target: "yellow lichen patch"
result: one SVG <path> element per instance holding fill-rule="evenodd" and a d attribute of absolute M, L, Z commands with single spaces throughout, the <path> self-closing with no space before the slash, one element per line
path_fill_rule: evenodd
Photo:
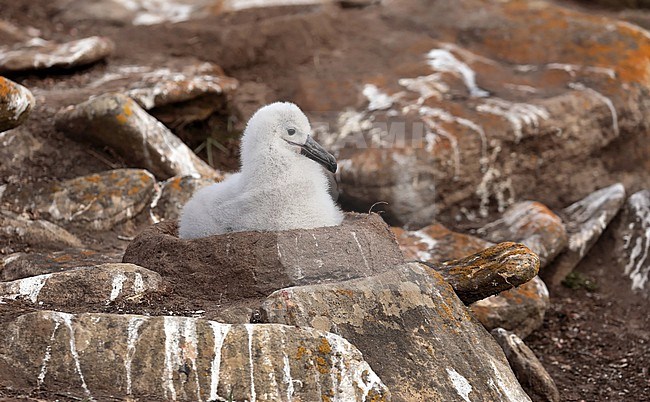
<path fill-rule="evenodd" d="M 330 367 L 326 359 L 320 356 L 316 356 L 315 361 L 317 369 L 321 374 L 326 374 L 330 373 Z"/>
<path fill-rule="evenodd" d="M 122 110 L 123 111 L 116 116 L 117 121 L 121 124 L 125 124 L 128 120 L 128 119 L 133 113 L 132 107 L 131 104 L 131 99 L 124 104 Z"/>
<path fill-rule="evenodd" d="M 296 359 L 300 360 L 301 359 L 303 358 L 307 351 L 305 347 L 303 346 L 299 346 L 296 355 Z"/>
<path fill-rule="evenodd" d="M 320 344 L 318 349 L 319 353 L 326 355 L 332 354 L 331 353 L 332 351 L 331 346 L 326 338 L 321 338 L 321 344 Z"/>

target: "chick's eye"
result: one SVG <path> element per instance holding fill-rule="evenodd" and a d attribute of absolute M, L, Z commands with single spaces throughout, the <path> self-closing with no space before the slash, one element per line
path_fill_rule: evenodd
<path fill-rule="evenodd" d="M 291 128 L 287 130 L 288 134 L 291 136 L 293 136 L 295 134 L 296 130 L 292 128 Z"/>

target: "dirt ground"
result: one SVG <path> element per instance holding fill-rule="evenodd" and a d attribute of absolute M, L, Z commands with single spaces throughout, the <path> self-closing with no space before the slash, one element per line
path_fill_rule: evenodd
<path fill-rule="evenodd" d="M 53 2 L 41 0 L 28 1 L 0 0 L 0 18 L 18 25 L 37 27 L 44 38 L 63 41 L 90 35 L 106 35 L 116 42 L 116 51 L 109 62 L 123 64 L 164 65 L 168 58 L 191 57 L 213 62 L 223 67 L 226 73 L 240 80 L 246 96 L 266 101 L 295 98 L 298 89 L 290 76 L 299 69 L 313 68 L 316 62 L 323 78 L 352 79 L 358 71 L 372 72 L 373 66 L 367 62 L 368 55 L 383 51 L 377 40 L 385 26 L 362 24 L 369 11 L 332 9 L 325 17 L 316 18 L 308 12 L 310 7 L 244 12 L 236 15 L 224 15 L 176 24 L 163 24 L 155 26 L 118 26 L 107 23 L 85 23 L 69 26 L 58 20 Z M 595 252 L 577 270 L 595 283 L 598 288 L 582 283 L 576 289 L 562 288 L 551 296 L 552 306 L 542 327 L 526 340 L 556 381 L 563 399 L 567 401 L 650 401 L 650 323 L 648 301 L 629 293 L 628 287 L 611 281 L 600 268 L 607 264 L 607 257 Z M 93 148 L 73 142 L 54 129 L 52 117 L 60 105 L 47 104 L 36 109 L 25 127 L 45 142 L 45 147 L 36 156 L 4 177 L 0 176 L 0 184 L 67 179 L 112 168 L 127 167 L 126 163 L 107 149 Z M 11 78 L 30 88 L 74 88 L 83 75 L 98 75 L 107 68 L 105 62 L 70 73 L 46 74 L 28 74 Z M 98 250 L 123 250 L 127 244 L 116 236 L 133 236 L 146 224 L 140 219 L 103 234 L 78 233 L 86 243 Z M 206 306 L 188 304 L 186 300 L 176 297 L 172 295 L 153 296 L 137 311 L 141 313 L 190 315 Z M 294 43 L 275 45 L 264 39 L 249 37 L 250 28 L 258 21 L 272 18 L 275 23 L 265 25 L 266 38 L 271 38 L 293 28 L 298 24 L 307 25 L 301 32 L 313 32 L 310 46 L 304 46 L 304 38 L 296 36 Z M 220 167 L 230 170 L 237 168 L 236 139 L 228 145 Z M 31 307 L 0 303 L 0 314 L 3 318 L 29 311 Z M 135 311 L 125 306 L 97 306 L 97 311 L 126 313 Z M 0 386 L 0 401 L 18 399 Z M 347 99 L 358 94 L 338 93 L 338 99 Z M 287 13 L 301 16 L 285 23 Z M 343 64 L 349 73 L 349 78 L 340 75 Z M 344 56 L 355 52 L 354 59 Z M 39 395 L 51 399 L 56 395 Z M 598 242 L 596 249 L 606 247 Z M 346 38 L 357 37 L 353 42 Z"/>

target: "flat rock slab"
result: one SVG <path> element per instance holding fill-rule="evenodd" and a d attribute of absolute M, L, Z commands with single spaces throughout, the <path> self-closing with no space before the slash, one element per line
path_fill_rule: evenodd
<path fill-rule="evenodd" d="M 573 270 L 599 238 L 607 226 L 619 211 L 625 201 L 626 194 L 624 186 L 619 183 L 599 190 L 563 209 L 569 239 L 568 248 L 557 257 L 549 267 L 543 270 L 540 275 L 551 289 L 560 285 L 569 273 Z"/>
<path fill-rule="evenodd" d="M 35 103 L 34 97 L 28 89 L 19 84 L 0 76 L 0 132 L 6 131 L 19 125 L 26 119 Z"/>
<path fill-rule="evenodd" d="M 9 48 L 0 48 L 0 74 L 49 69 L 70 69 L 91 64 L 106 58 L 113 52 L 114 44 L 109 38 L 94 36 L 61 44 L 46 41 L 36 37 L 25 43 Z"/>
<path fill-rule="evenodd" d="M 559 392 L 553 380 L 534 353 L 517 335 L 502 328 L 497 328 L 490 332 L 502 348 L 517 378 L 524 389 L 534 402 L 558 402 L 561 400 Z"/>
<path fill-rule="evenodd" d="M 98 400 L 111 399 L 174 400 L 190 401 L 209 400 L 265 401 L 294 400 L 389 401 L 390 393 L 354 346 L 339 336 L 309 328 L 298 328 L 279 325 L 232 325 L 185 317 L 151 317 L 131 315 L 87 314 L 74 315 L 50 311 L 40 311 L 21 316 L 6 324 L 0 336 L 0 383 L 13 389 L 29 392 L 40 389 L 53 393 Z"/>
<path fill-rule="evenodd" d="M 152 218 L 156 223 L 160 221 L 169 220 L 176 220 L 180 218 L 180 214 L 183 207 L 190 199 L 195 192 L 204 187 L 215 183 L 215 180 L 204 178 L 189 176 L 175 176 L 162 183 L 159 197 L 153 201 L 151 210 Z"/>
<path fill-rule="evenodd" d="M 43 274 L 47 274 L 64 271 L 80 267 L 87 267 L 104 264 L 121 262 L 122 252 L 101 252 L 83 249 L 66 249 L 60 251 L 37 253 L 14 253 L 4 257 L 0 263 L 0 281 L 9 281 Z"/>
<path fill-rule="evenodd" d="M 263 314 L 268 322 L 310 327 L 339 334 L 358 347 L 370 365 L 390 389 L 395 401 L 529 401 L 509 367 L 501 349 L 480 324 L 474 320 L 452 289 L 438 273 L 423 265 L 411 262 L 375 276 L 336 283 L 305 286 L 283 289 L 273 293 L 263 304 Z"/>
<path fill-rule="evenodd" d="M 141 233 L 127 248 L 123 260 L 158 272 L 173 285 L 177 293 L 190 297 L 221 301 L 267 296 L 276 290 L 289 286 L 336 281 L 373 275 L 384 271 L 397 264 L 403 263 L 403 256 L 388 227 L 378 215 L 349 214 L 340 226 L 272 232 L 240 232 L 184 241 L 177 237 L 177 222 L 167 221 L 153 226 Z"/>
<path fill-rule="evenodd" d="M 134 166 L 144 168 L 155 174 L 158 178 L 165 179 L 177 175 L 196 175 L 213 178 L 218 176 L 217 172 L 199 158 L 175 135 L 160 122 L 150 115 L 129 97 L 120 93 L 109 93 L 91 99 L 80 104 L 63 109 L 56 116 L 56 129 L 76 139 L 91 142 L 110 147 L 123 156 Z"/>
<path fill-rule="evenodd" d="M 522 285 L 494 296 L 478 301 L 470 306 L 473 315 L 489 330 L 502 327 L 515 333 L 522 339 L 529 335 L 543 324 L 544 316 L 550 305 L 549 295 L 547 287 L 539 277 L 535 277 L 530 281 Z"/>
<path fill-rule="evenodd" d="M 141 297 L 150 292 L 162 291 L 164 287 L 160 275 L 152 271 L 130 264 L 107 264 L 99 266 L 72 269 L 67 271 L 24 278 L 9 282 L 0 282 L 0 299 L 21 299 L 33 303 L 43 304 L 53 307 L 64 308 L 72 306 L 103 303 L 108 304 L 120 298 L 132 299 Z"/>
<path fill-rule="evenodd" d="M 31 212 L 63 226 L 72 225 L 93 230 L 106 230 L 137 215 L 147 206 L 153 194 L 155 179 L 147 170 L 133 169 L 116 169 L 51 184 L 30 186 L 8 185 L 3 193 L 0 193 L 0 201 L 15 213 Z"/>
<path fill-rule="evenodd" d="M 459 259 L 487 248 L 496 244 L 477 237 L 456 232 L 450 230 L 441 224 L 436 223 L 425 227 L 416 231 L 407 231 L 398 227 L 393 227 L 390 229 L 394 232 L 401 249 L 404 253 L 407 260 L 417 260 L 430 263 L 439 263 L 455 259 Z"/>
<path fill-rule="evenodd" d="M 630 196 L 626 202 L 614 228 L 614 234 L 616 241 L 616 259 L 623 274 L 629 278 L 631 290 L 650 298 L 650 190 L 642 190 Z"/>
<path fill-rule="evenodd" d="M 540 257 L 540 268 L 544 267 L 549 263 L 567 246 L 568 240 L 567 232 L 561 218 L 544 205 L 534 201 L 522 201 L 513 205 L 506 210 L 501 218 L 482 227 L 478 232 L 483 238 L 495 242 L 511 241 L 521 243 L 528 247 Z"/>
<path fill-rule="evenodd" d="M 7 244 L 17 243 L 21 243 L 36 247 L 50 249 L 75 248 L 81 248 L 82 244 L 81 240 L 63 228 L 45 220 L 32 220 L 10 214 L 0 210 L 0 239 Z"/>

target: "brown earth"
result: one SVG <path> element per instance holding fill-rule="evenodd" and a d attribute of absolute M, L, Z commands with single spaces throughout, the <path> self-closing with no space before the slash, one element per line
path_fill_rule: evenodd
<path fill-rule="evenodd" d="M 242 110 L 251 110 L 245 104 L 251 99 L 263 102 L 284 99 L 299 100 L 299 86 L 292 78 L 296 72 L 312 69 L 319 80 L 331 83 L 323 89 L 323 96 L 333 98 L 328 104 L 345 103 L 357 97 L 345 74 L 353 77 L 361 71 L 371 76 L 376 55 L 387 52 L 381 42 L 386 25 L 366 21 L 380 21 L 377 9 L 339 9 L 333 6 L 323 14 L 310 13 L 311 7 L 256 10 L 180 23 L 149 26 L 117 26 L 107 22 L 79 23 L 72 27 L 58 19 L 55 2 L 42 0 L 23 2 L 0 0 L 1 18 L 20 26 L 32 26 L 41 30 L 41 36 L 48 39 L 66 41 L 90 35 L 106 35 L 116 43 L 116 50 L 108 63 L 153 65 L 164 66 L 167 60 L 179 57 L 192 57 L 213 62 L 223 67 L 227 74 L 245 83 L 250 92 L 235 100 Z M 647 301 L 628 294 L 628 287 L 611 280 L 609 275 L 597 268 L 607 266 L 607 256 L 597 252 L 589 256 L 577 269 L 600 286 L 595 290 L 561 288 L 551 297 L 552 306 L 542 327 L 526 340 L 552 375 L 565 401 L 650 401 L 650 318 Z M 0 185 L 60 180 L 119 167 L 127 167 L 127 163 L 108 149 L 83 145 L 72 141 L 54 129 L 53 116 L 61 104 L 44 103 L 37 91 L 55 88 L 74 88 L 89 77 L 99 77 L 106 68 L 104 62 L 70 73 L 42 73 L 10 77 L 36 92 L 38 106 L 24 126 L 45 145 L 34 157 L 15 167 L 0 166 Z M 183 289 L 172 289 L 169 293 L 149 296 L 140 304 L 132 304 L 126 301 L 108 306 L 68 306 L 67 312 L 92 311 L 122 313 L 193 315 L 203 309 L 208 317 L 212 305 L 192 301 L 182 297 Z M 117 239 L 132 237 L 143 229 L 148 221 L 141 216 L 135 220 L 118 226 L 110 231 L 90 234 L 81 230 L 73 230 L 90 248 L 100 251 L 125 250 L 128 241 Z M 0 323 L 34 308 L 18 302 L 0 303 Z M 234 142 L 227 145 L 228 152 L 217 165 L 231 171 L 237 167 Z M 24 399 L 26 396 L 14 395 L 0 385 L 0 401 Z M 65 400 L 65 396 L 44 393 L 30 397 Z M 3 244 L 0 253 L 23 251 L 25 247 L 5 249 Z M 262 28 L 256 28 L 257 35 L 250 35 L 251 29 L 263 20 Z M 241 116 L 236 123 L 241 128 L 247 116 Z M 599 243 L 593 250 L 608 250 Z M 278 35 L 288 40 L 273 42 Z M 390 40 L 399 40 L 398 33 Z M 401 22 L 393 21 L 397 29 Z M 389 63 L 390 55 L 384 54 Z"/>

